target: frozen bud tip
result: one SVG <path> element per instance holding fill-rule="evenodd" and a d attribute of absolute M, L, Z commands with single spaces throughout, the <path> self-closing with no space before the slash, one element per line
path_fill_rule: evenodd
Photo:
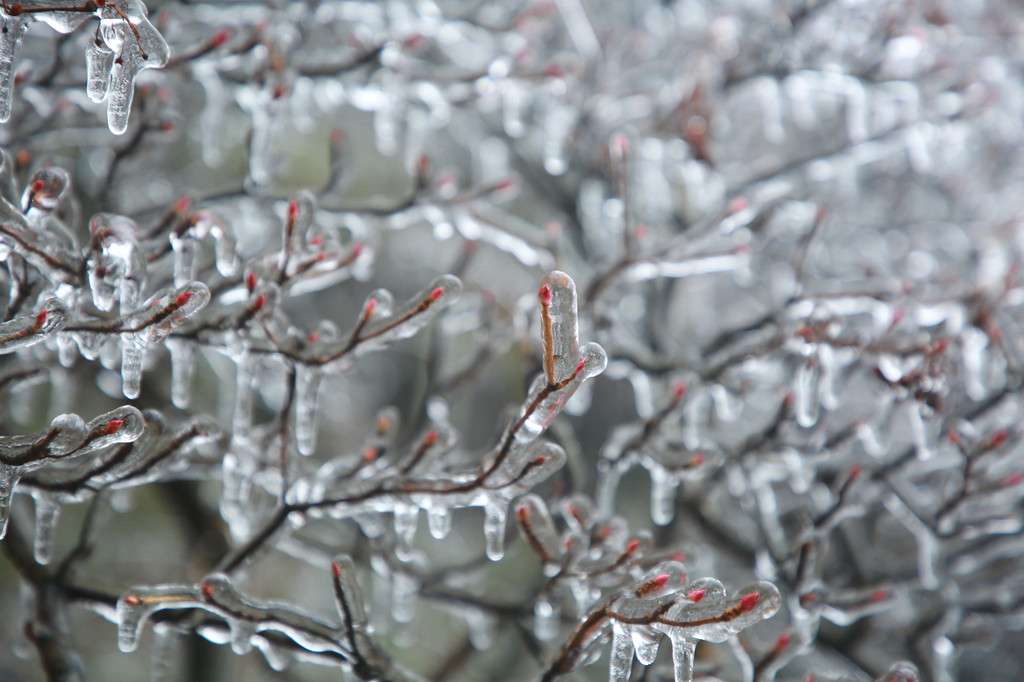
<path fill-rule="evenodd" d="M 761 595 L 757 593 L 753 593 L 744 596 L 740 602 L 740 609 L 742 613 L 746 613 L 752 611 L 758 603 Z"/>
<path fill-rule="evenodd" d="M 175 300 L 175 303 L 179 308 L 185 306 L 193 295 L 189 290 L 178 295 Z"/>
<path fill-rule="evenodd" d="M 653 582 L 659 589 L 667 584 L 669 578 L 669 574 L 665 573 L 666 574 L 661 574 L 654 578 Z"/>
<path fill-rule="evenodd" d="M 334 578 L 340 578 L 341 574 L 341 569 L 340 565 L 336 562 L 331 562 L 331 568 Z"/>
<path fill-rule="evenodd" d="M 674 386 L 673 391 L 673 400 L 677 402 L 681 400 L 684 396 L 687 389 L 687 385 L 685 381 L 680 381 Z"/>
<path fill-rule="evenodd" d="M 728 209 L 729 213 L 734 214 L 746 210 L 749 206 L 748 201 L 742 197 L 736 197 L 729 202 Z"/>
<path fill-rule="evenodd" d="M 293 199 L 289 201 L 288 210 L 288 217 L 289 221 L 294 221 L 298 218 L 299 212 L 299 205 L 297 200 Z"/>
<path fill-rule="evenodd" d="M 1001 484 L 1002 487 L 1010 487 L 1015 486 L 1019 484 L 1024 481 L 1024 473 L 1018 472 L 1014 472 L 1005 477 L 1002 481 Z"/>
<path fill-rule="evenodd" d="M 316 344 L 319 340 L 319 333 L 315 332 L 312 332 L 308 335 L 306 340 L 308 344 Z"/>
<path fill-rule="evenodd" d="M 364 310 L 364 315 L 368 316 L 372 315 L 378 303 L 376 299 L 370 299 L 366 304 Z"/>
<path fill-rule="evenodd" d="M 672 555 L 671 560 L 682 563 L 686 561 L 686 557 L 684 553 L 680 552 L 677 552 Z"/>
<path fill-rule="evenodd" d="M 706 593 L 706 589 L 699 589 L 691 591 L 687 594 L 687 598 L 691 601 L 696 603 L 702 600 Z"/>
<path fill-rule="evenodd" d="M 245 284 L 246 288 L 250 291 L 254 290 L 257 284 L 257 277 L 255 273 L 250 271 L 245 277 Z"/>
<path fill-rule="evenodd" d="M 875 603 L 879 602 L 884 601 L 889 598 L 889 593 L 884 590 L 877 590 L 870 596 L 870 601 Z"/>
<path fill-rule="evenodd" d="M 211 45 L 214 47 L 218 47 L 226 43 L 231 35 L 230 29 L 220 29 L 215 33 L 211 39 Z"/>
<path fill-rule="evenodd" d="M 542 305 L 549 305 L 552 300 L 552 293 L 549 285 L 545 284 L 540 289 L 538 293 L 538 298 Z"/>
<path fill-rule="evenodd" d="M 137 596 L 133 594 L 129 594 L 124 597 L 123 600 L 124 603 L 130 606 L 138 606 L 142 604 L 142 600 Z"/>
<path fill-rule="evenodd" d="M 378 458 L 379 452 L 377 448 L 372 446 L 369 446 L 364 449 L 362 456 L 362 461 L 367 464 L 372 462 Z"/>
<path fill-rule="evenodd" d="M 352 246 L 351 253 L 351 257 L 353 260 L 357 259 L 361 255 L 365 248 L 365 243 L 361 241 L 356 243 Z"/>
<path fill-rule="evenodd" d="M 990 448 L 996 448 L 1001 447 L 1006 441 L 1008 437 L 1008 429 L 1001 429 L 995 433 L 992 437 L 990 441 Z"/>
<path fill-rule="evenodd" d="M 264 308 L 266 304 L 267 298 L 266 293 L 260 293 L 256 298 L 253 304 L 253 308 L 256 310 L 260 310 Z"/>
<path fill-rule="evenodd" d="M 36 319 L 35 323 L 37 327 L 41 327 L 46 321 L 50 312 L 45 309 L 36 314 Z"/>
<path fill-rule="evenodd" d="M 107 423 L 104 430 L 107 435 L 112 435 L 118 431 L 122 427 L 124 423 L 124 419 L 115 419 Z"/>
<path fill-rule="evenodd" d="M 438 437 L 438 433 L 435 429 L 427 433 L 424 438 L 424 445 L 431 446 L 437 443 Z"/>
<path fill-rule="evenodd" d="M 626 546 L 625 553 L 630 556 L 636 553 L 639 549 L 640 543 L 639 539 L 634 538 L 628 542 Z"/>
<path fill-rule="evenodd" d="M 854 483 L 859 477 L 861 473 L 861 468 L 859 465 L 855 465 L 850 468 L 847 482 L 850 484 Z"/>
<path fill-rule="evenodd" d="M 958 433 L 953 430 L 947 431 L 947 436 L 952 443 L 957 446 L 961 446 L 962 442 L 960 437 Z"/>
<path fill-rule="evenodd" d="M 192 202 L 190 198 L 186 196 L 183 196 L 175 201 L 173 208 L 173 212 L 180 215 L 186 213 L 191 207 Z"/>
<path fill-rule="evenodd" d="M 444 287 L 437 287 L 432 290 L 429 296 L 430 302 L 436 302 L 444 293 Z"/>
<path fill-rule="evenodd" d="M 791 635 L 789 632 L 785 632 L 778 637 L 775 644 L 773 652 L 777 655 L 787 649 L 791 641 Z"/>
<path fill-rule="evenodd" d="M 697 467 L 701 466 L 704 462 L 705 458 L 704 454 L 700 453 L 696 453 L 690 460 L 689 464 L 693 467 Z"/>
<path fill-rule="evenodd" d="M 42 180 L 34 180 L 31 185 L 31 189 L 32 193 L 37 194 L 41 193 L 45 187 L 45 182 Z"/>
<path fill-rule="evenodd" d="M 208 600 L 212 600 L 214 595 L 214 589 L 212 585 L 208 583 L 204 583 L 201 587 L 201 593 L 204 598 Z"/>
<path fill-rule="evenodd" d="M 515 180 L 511 178 L 506 178 L 500 182 L 496 185 L 495 189 L 499 191 L 503 191 L 511 189 L 515 186 Z"/>
<path fill-rule="evenodd" d="M 523 505 L 516 510 L 516 514 L 518 519 L 520 523 L 524 525 L 528 524 L 529 520 L 529 510 L 527 506 Z"/>

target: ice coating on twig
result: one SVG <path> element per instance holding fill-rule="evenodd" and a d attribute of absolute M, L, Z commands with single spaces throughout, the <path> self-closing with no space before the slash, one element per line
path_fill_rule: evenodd
<path fill-rule="evenodd" d="M 554 384 L 564 380 L 573 374 L 580 357 L 576 287 L 572 279 L 563 272 L 554 271 L 547 274 L 542 278 L 538 296 L 541 312 L 541 318 L 544 372 L 549 382 Z"/>
<path fill-rule="evenodd" d="M 303 455 L 311 455 L 316 449 L 317 431 L 318 401 L 323 373 L 321 368 L 300 363 L 296 365 L 295 394 L 295 429 L 297 450 Z"/>
<path fill-rule="evenodd" d="M 59 299 L 53 298 L 47 300 L 41 309 L 29 315 L 15 318 L 6 322 L 0 323 L 0 355 L 11 353 L 44 340 L 65 326 L 69 320 L 69 313 L 65 305 Z"/>
<path fill-rule="evenodd" d="M 131 652 L 137 649 L 140 634 L 147 621 L 158 611 L 166 609 L 195 608 L 201 605 L 199 590 L 195 586 L 183 584 L 132 588 L 118 599 L 116 608 L 118 631 L 118 647 L 123 652 Z"/>
<path fill-rule="evenodd" d="M 101 213 L 94 216 L 90 222 L 91 243 L 92 251 L 86 262 L 93 302 L 102 311 L 112 311 L 115 299 L 119 304 L 122 315 L 138 307 L 140 293 L 145 285 L 146 263 L 137 239 L 137 227 L 134 221 L 125 217 L 107 213 Z"/>
<path fill-rule="evenodd" d="M 17 64 L 17 53 L 21 39 L 27 27 L 28 17 L 23 15 L 10 17 L 0 10 L 0 122 L 7 122 L 11 116 L 13 94 L 14 74 Z"/>
<path fill-rule="evenodd" d="M 164 67 L 170 56 L 170 50 L 163 38 L 147 18 L 148 12 L 140 0 L 122 0 L 117 5 L 110 3 L 99 10 L 101 18 L 100 34 L 105 45 L 117 55 L 110 66 L 107 94 L 107 120 L 110 131 L 115 134 L 122 134 L 126 131 L 134 92 L 134 81 L 142 69 Z"/>

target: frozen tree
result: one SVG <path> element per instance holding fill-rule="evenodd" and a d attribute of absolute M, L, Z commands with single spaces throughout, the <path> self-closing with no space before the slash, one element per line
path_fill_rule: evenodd
<path fill-rule="evenodd" d="M 0 1 L 0 621 L 0 678 L 64 680 L 629 680 L 812 681 L 1016 680 L 1024 676 L 1024 505 L 1024 221 L 1019 197 L 1024 175 L 1024 7 L 1008 0 L 680 0 L 485 2 L 470 0 L 84 0 Z"/>

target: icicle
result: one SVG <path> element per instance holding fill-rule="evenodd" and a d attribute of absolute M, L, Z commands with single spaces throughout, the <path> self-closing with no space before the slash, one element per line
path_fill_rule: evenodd
<path fill-rule="evenodd" d="M 615 620 L 612 627 L 613 634 L 610 659 L 609 682 L 625 682 L 629 679 L 634 655 L 634 648 L 632 638 L 624 625 Z"/>
<path fill-rule="evenodd" d="M 182 287 L 195 278 L 197 269 L 197 242 L 192 236 L 173 234 L 170 240 L 174 256 L 173 275 L 174 287 Z"/>
<path fill-rule="evenodd" d="M 429 532 L 434 539 L 443 539 L 450 533 L 452 525 L 452 510 L 448 505 L 442 502 L 433 502 L 427 509 L 427 516 Z"/>
<path fill-rule="evenodd" d="M 109 85 L 109 74 L 115 58 L 115 53 L 108 48 L 98 37 L 88 42 L 86 49 L 86 64 L 87 68 L 86 87 L 87 96 L 92 102 L 99 103 L 106 97 Z"/>
<path fill-rule="evenodd" d="M 395 555 L 399 560 L 405 562 L 411 560 L 413 553 L 413 544 L 418 523 L 419 507 L 415 505 L 404 505 L 400 504 L 395 506 L 394 513 L 394 522 L 396 537 Z"/>
<path fill-rule="evenodd" d="M 916 451 L 917 458 L 922 461 L 927 461 L 931 459 L 933 454 L 929 441 L 924 415 L 925 410 L 931 411 L 926 405 L 915 400 L 907 401 L 907 412 Z"/>
<path fill-rule="evenodd" d="M 473 648 L 478 651 L 488 651 L 493 646 L 498 622 L 497 618 L 493 613 L 477 608 L 466 608 L 465 615 L 470 643 Z"/>
<path fill-rule="evenodd" d="M 0 540 L 2 540 L 5 536 L 10 513 L 10 505 L 15 485 L 19 477 L 16 468 L 0 462 Z"/>
<path fill-rule="evenodd" d="M 507 509 L 505 501 L 491 497 L 484 506 L 484 532 L 487 557 L 492 561 L 500 561 L 504 555 L 505 532 Z"/>
<path fill-rule="evenodd" d="M 250 356 L 247 345 L 243 351 L 233 354 L 232 358 L 235 362 L 236 374 L 236 384 L 232 424 L 233 437 L 242 438 L 249 432 L 252 421 L 252 407 L 254 370 L 255 360 Z"/>
<path fill-rule="evenodd" d="M 420 584 L 413 574 L 395 570 L 392 574 L 392 607 L 391 611 L 393 619 L 398 623 L 411 623 L 415 617 L 418 604 L 418 596 Z"/>
<path fill-rule="evenodd" d="M 693 678 L 693 670 L 696 642 L 690 639 L 673 632 L 669 634 L 670 639 L 672 646 L 672 654 L 674 678 L 674 682 L 692 682 Z"/>
<path fill-rule="evenodd" d="M 320 387 L 323 374 L 321 368 L 299 363 L 295 366 L 296 374 L 295 417 L 295 428 L 297 448 L 302 455 L 312 455 L 316 448 L 317 436 L 317 419 L 319 412 L 317 406 Z"/>
<path fill-rule="evenodd" d="M 171 626 L 164 623 L 158 623 L 153 626 L 154 639 L 151 654 L 150 671 L 150 682 L 164 682 L 170 675 L 173 669 L 174 662 L 180 658 L 178 654 L 180 647 L 181 639 L 178 632 Z"/>
<path fill-rule="evenodd" d="M 34 554 L 35 560 L 42 565 L 48 565 L 52 559 L 57 525 L 60 517 L 61 506 L 51 495 L 39 492 L 33 495 L 35 503 L 35 521 Z"/>
<path fill-rule="evenodd" d="M 821 405 L 819 394 L 821 373 L 816 352 L 810 351 L 798 368 L 794 384 L 794 409 L 796 422 L 803 428 L 811 428 L 817 423 Z"/>
<path fill-rule="evenodd" d="M 653 522 L 660 526 L 665 526 L 671 523 L 675 515 L 676 493 L 678 482 L 672 474 L 659 465 L 653 464 L 649 466 L 651 481 L 651 517 Z"/>
<path fill-rule="evenodd" d="M 139 397 L 141 390 L 141 383 L 144 355 L 146 347 L 138 334 L 130 332 L 120 334 L 122 350 L 121 368 L 122 384 L 122 391 L 126 398 L 135 399 Z"/>
<path fill-rule="evenodd" d="M 171 387 L 171 398 L 173 403 L 177 408 L 185 410 L 189 407 L 191 399 L 191 387 L 195 366 L 195 345 L 189 341 L 170 338 L 164 343 L 170 353 L 172 374 Z"/>
<path fill-rule="evenodd" d="M 560 606 L 545 599 L 541 599 L 535 604 L 534 611 L 534 626 L 533 631 L 536 638 L 543 642 L 547 642 L 555 640 L 558 636 L 560 631 L 560 625 L 561 611 Z"/>
<path fill-rule="evenodd" d="M 140 0 L 122 0 L 120 6 L 127 19 L 122 19 L 122 13 L 101 9 L 100 37 L 110 50 L 118 55 L 110 67 L 107 95 L 107 117 L 109 130 L 115 134 L 123 134 L 126 130 L 134 92 L 134 82 L 141 69 L 163 67 L 168 61 L 170 53 L 167 43 L 147 18 L 147 10 Z M 125 25 L 130 22 L 134 30 Z"/>
<path fill-rule="evenodd" d="M 629 628 L 635 654 L 638 661 L 643 665 L 648 666 L 652 664 L 656 658 L 659 649 L 661 634 L 653 631 L 650 627 L 644 626 L 636 626 Z"/>
<path fill-rule="evenodd" d="M 21 39 L 27 27 L 28 17 L 24 15 L 9 18 L 5 13 L 0 13 L 0 122 L 7 122 L 11 115 L 13 95 L 14 72 L 17 65 L 17 53 Z"/>

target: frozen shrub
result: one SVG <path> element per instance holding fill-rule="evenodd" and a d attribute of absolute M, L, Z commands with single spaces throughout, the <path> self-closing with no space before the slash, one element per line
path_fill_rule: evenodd
<path fill-rule="evenodd" d="M 1024 676 L 1018 633 L 1024 628 L 1024 523 L 1021 179 L 1024 106 L 1019 49 L 1024 13 L 1017 3 L 865 0 L 647 0 L 207 2 L 3 0 L 0 5 L 0 606 L 0 670 L 18 679 L 166 679 L 551 680 L 893 681 L 1016 680 Z"/>

